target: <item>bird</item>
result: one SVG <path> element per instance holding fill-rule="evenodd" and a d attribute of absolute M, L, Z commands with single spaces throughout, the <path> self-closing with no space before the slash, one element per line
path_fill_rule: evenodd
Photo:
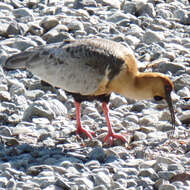
<path fill-rule="evenodd" d="M 127 141 L 125 136 L 121 134 L 115 133 L 110 121 L 109 114 L 109 103 L 111 94 L 115 93 L 130 99 L 143 100 L 153 99 L 157 101 L 163 100 L 164 98 L 168 105 L 171 117 L 172 126 L 175 130 L 175 117 L 171 94 L 174 89 L 174 85 L 170 78 L 162 73 L 154 72 L 141 72 L 138 70 L 137 61 L 133 51 L 129 45 L 107 39 L 99 38 L 85 38 L 81 39 L 68 39 L 58 43 L 34 47 L 30 49 L 13 55 L 7 58 L 2 67 L 6 69 L 26 69 L 46 82 L 54 86 L 62 89 L 71 94 L 74 99 L 74 102 L 76 110 L 76 121 L 77 125 L 76 134 L 84 134 L 91 139 L 95 135 L 94 131 L 89 131 L 84 128 L 81 123 L 81 103 L 84 101 L 92 101 L 96 100 L 102 102 L 102 107 L 106 120 L 108 128 L 108 132 L 103 141 L 113 144 L 114 140 L 119 139 L 124 142 Z"/>

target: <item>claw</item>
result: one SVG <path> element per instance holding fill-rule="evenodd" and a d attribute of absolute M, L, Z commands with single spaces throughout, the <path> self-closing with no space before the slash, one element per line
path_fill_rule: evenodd
<path fill-rule="evenodd" d="M 124 142 L 127 142 L 126 138 L 122 135 L 114 133 L 110 134 L 108 133 L 104 139 L 104 143 L 105 142 L 109 141 L 112 146 L 113 144 L 114 139 L 120 139 Z"/>
<path fill-rule="evenodd" d="M 91 136 L 96 134 L 94 133 L 96 132 L 89 131 L 85 129 L 81 126 L 78 126 L 77 129 L 76 133 L 78 134 L 82 134 L 83 133 L 87 136 L 92 140 L 93 137 Z"/>

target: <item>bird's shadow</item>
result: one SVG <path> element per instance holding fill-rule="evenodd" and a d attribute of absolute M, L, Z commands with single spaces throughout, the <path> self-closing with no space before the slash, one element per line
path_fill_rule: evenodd
<path fill-rule="evenodd" d="M 82 165 L 92 160 L 93 159 L 89 157 L 89 150 L 93 151 L 93 149 L 89 147 L 69 148 L 66 149 L 61 147 L 51 146 L 39 146 L 27 144 L 20 144 L 16 146 L 8 146 L 4 144 L 1 141 L 0 146 L 0 163 L 1 161 L 0 168 L 4 163 L 8 163 L 12 166 L 11 167 L 18 171 L 25 172 L 23 173 L 28 173 L 31 167 L 52 166 L 64 167 L 64 162 L 67 163 L 71 163 L 80 173 L 84 168 L 80 166 Z M 117 157 L 110 157 L 105 159 L 105 158 L 104 154 L 99 161 L 101 165 L 118 159 Z M 38 172 L 31 173 L 29 174 L 34 176 L 38 175 Z"/>

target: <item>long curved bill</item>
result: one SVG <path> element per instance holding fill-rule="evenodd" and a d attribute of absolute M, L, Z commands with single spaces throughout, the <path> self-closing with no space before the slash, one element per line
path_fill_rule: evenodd
<path fill-rule="evenodd" d="M 175 131 L 175 115 L 172 101 L 171 97 L 171 93 L 170 95 L 171 92 L 167 92 L 166 90 L 166 98 L 165 98 L 168 104 L 171 116 L 171 119 L 172 125 Z"/>

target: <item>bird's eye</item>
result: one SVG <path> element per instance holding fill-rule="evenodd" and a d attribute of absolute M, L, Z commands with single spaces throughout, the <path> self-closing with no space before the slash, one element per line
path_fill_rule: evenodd
<path fill-rule="evenodd" d="M 163 97 L 159 96 L 154 96 L 154 100 L 159 101 L 163 99 Z"/>

